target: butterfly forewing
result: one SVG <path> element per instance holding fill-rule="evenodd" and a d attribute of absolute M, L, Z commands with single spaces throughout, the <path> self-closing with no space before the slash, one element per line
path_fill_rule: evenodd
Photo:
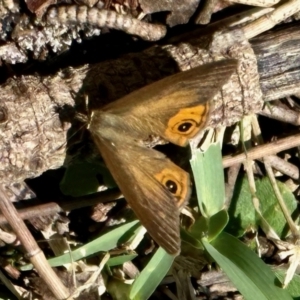
<path fill-rule="evenodd" d="M 173 75 L 147 86 L 120 99 L 104 107 L 104 111 L 113 115 L 119 119 L 114 125 L 120 131 L 124 130 L 133 137 L 145 139 L 151 134 L 158 135 L 173 143 L 181 146 L 185 146 L 189 139 L 193 138 L 206 124 L 213 106 L 211 100 L 228 80 L 237 68 L 237 61 L 232 59 L 215 62 L 197 67 L 190 70 Z"/>

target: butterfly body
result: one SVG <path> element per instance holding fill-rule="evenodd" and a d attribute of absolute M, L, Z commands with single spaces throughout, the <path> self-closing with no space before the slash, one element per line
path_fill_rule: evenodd
<path fill-rule="evenodd" d="M 89 129 L 98 148 L 106 164 L 128 203 L 154 240 L 169 253 L 177 255 L 180 250 L 179 216 L 181 208 L 189 198 L 191 191 L 189 174 L 169 160 L 164 154 L 144 146 L 143 141 L 147 140 L 151 135 L 155 135 L 180 146 L 185 146 L 190 138 L 194 137 L 206 124 L 212 107 L 211 101 L 214 96 L 228 80 L 236 68 L 237 64 L 236 60 L 227 60 L 209 64 L 184 72 L 179 73 L 156 82 L 126 96 L 106 106 L 102 109 L 93 111 L 90 120 Z"/>

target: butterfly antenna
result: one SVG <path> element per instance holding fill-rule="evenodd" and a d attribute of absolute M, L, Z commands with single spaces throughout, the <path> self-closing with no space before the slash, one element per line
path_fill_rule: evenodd
<path fill-rule="evenodd" d="M 69 136 L 68 137 L 66 141 L 55 149 L 54 148 L 53 152 L 60 150 L 62 147 L 66 146 L 69 141 L 85 127 L 88 129 L 90 125 L 91 116 L 94 113 L 89 110 L 89 100 L 88 95 L 86 95 L 84 96 L 85 100 L 85 113 L 77 112 L 76 113 L 74 117 L 74 120 L 83 123 L 78 129 Z"/>

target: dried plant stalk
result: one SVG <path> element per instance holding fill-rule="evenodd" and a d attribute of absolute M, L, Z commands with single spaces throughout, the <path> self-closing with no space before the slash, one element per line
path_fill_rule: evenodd
<path fill-rule="evenodd" d="M 256 10 L 260 8 L 260 7 L 269 8 L 270 8 L 281 1 L 279 0 L 226 0 L 205 0 L 204 5 L 197 18 L 196 19 L 196 23 L 203 24 L 208 24 L 211 18 L 211 15 L 215 12 L 219 10 L 222 5 L 225 6 L 231 5 L 235 3 L 238 3 L 247 5 L 256 6 Z M 237 16 L 233 16 L 234 19 Z M 245 12 L 241 13 L 244 14 Z"/>
<path fill-rule="evenodd" d="M 300 124 L 300 115 L 299 111 L 292 109 L 291 109 L 284 107 L 277 106 L 269 104 L 269 105 L 264 107 L 264 109 L 258 114 L 278 120 L 282 122 L 293 124 L 295 126 L 299 126 Z"/>
<path fill-rule="evenodd" d="M 72 210 L 90 206 L 94 206 L 100 203 L 106 203 L 115 200 L 117 200 L 123 197 L 120 191 L 116 189 L 111 189 L 101 192 L 95 193 L 85 196 L 69 199 L 66 201 L 58 201 L 56 198 L 55 201 L 44 204 L 40 204 L 34 205 L 30 202 L 26 202 L 26 208 L 18 209 L 18 213 L 19 217 L 23 220 L 27 220 L 44 216 L 54 215 L 58 213 Z M 7 221 L 3 214 L 0 211 L 0 224 L 6 224 Z"/>
<path fill-rule="evenodd" d="M 99 27 L 101 28 L 105 26 L 114 29 L 118 29 L 130 34 L 136 35 L 146 40 L 155 41 L 160 39 L 166 35 L 166 26 L 161 25 L 152 24 L 141 21 L 130 16 L 119 14 L 113 11 L 94 8 L 90 8 L 86 6 L 79 6 L 75 5 L 73 6 L 64 6 L 54 7 L 49 10 L 46 17 L 46 23 L 49 25 L 70 24 L 74 23 L 83 24 L 83 23 Z"/>
<path fill-rule="evenodd" d="M 37 270 L 40 275 L 44 280 L 49 288 L 53 293 L 57 299 L 65 299 L 69 296 L 69 292 L 67 288 L 63 285 L 53 270 L 48 263 L 44 254 L 36 243 L 22 219 L 19 216 L 15 208 L 8 198 L 5 192 L 1 186 L 0 188 L 0 207 L 1 211 L 11 226 L 21 242 L 25 250 L 28 257 Z"/>
<path fill-rule="evenodd" d="M 195 22 L 198 24 L 207 24 L 210 22 L 211 16 L 216 5 L 218 1 L 219 0 L 205 0 L 204 5 L 202 9 L 199 14 L 199 16 L 197 17 Z"/>
<path fill-rule="evenodd" d="M 231 0 L 231 2 L 244 4 L 253 6 L 266 7 L 270 7 L 280 2 L 280 0 Z"/>
<path fill-rule="evenodd" d="M 300 144 L 300 134 L 296 135 L 295 135 L 281 139 L 271 143 L 258 146 L 247 151 L 247 154 L 243 153 L 233 156 L 230 155 L 223 158 L 223 167 L 226 168 L 234 165 L 238 163 L 242 163 L 248 159 L 253 160 L 261 158 L 261 157 L 279 153 L 279 152 L 296 147 Z"/>
<path fill-rule="evenodd" d="M 299 0 L 290 0 L 288 1 L 287 1 L 283 4 L 279 6 L 273 11 L 261 17 L 255 21 L 243 27 L 244 34 L 247 39 L 250 39 L 272 28 L 279 23 L 283 21 L 289 17 L 299 12 L 300 10 L 300 4 Z"/>

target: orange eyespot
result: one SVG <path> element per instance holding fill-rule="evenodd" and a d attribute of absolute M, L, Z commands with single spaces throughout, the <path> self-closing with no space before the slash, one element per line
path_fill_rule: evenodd
<path fill-rule="evenodd" d="M 167 127 L 165 131 L 165 137 L 170 141 L 175 144 L 182 146 L 186 145 L 189 139 L 193 138 L 205 125 L 207 121 L 209 115 L 210 107 L 210 103 L 206 101 L 206 103 L 193 107 L 188 108 L 180 109 L 178 113 L 169 119 Z"/>
<path fill-rule="evenodd" d="M 176 201 L 178 207 L 182 207 L 183 205 L 189 197 L 190 195 L 190 182 L 188 173 L 187 173 L 180 168 L 175 165 L 172 164 L 172 168 L 167 168 L 163 170 L 159 173 L 155 175 L 155 178 L 171 193 L 172 193 Z"/>

